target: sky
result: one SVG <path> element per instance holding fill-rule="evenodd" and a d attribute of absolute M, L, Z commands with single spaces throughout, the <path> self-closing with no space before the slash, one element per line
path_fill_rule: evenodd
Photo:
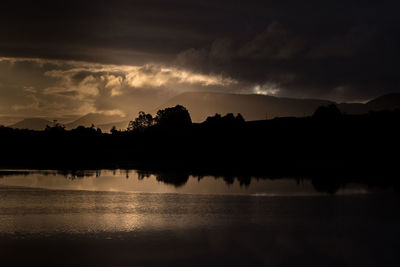
<path fill-rule="evenodd" d="M 0 116 L 41 117 L 60 117 L 67 118 L 94 112 L 108 114 L 132 115 L 141 110 L 149 112 L 161 105 L 170 98 L 180 93 L 190 91 L 205 91 L 250 94 L 262 94 L 286 97 L 327 99 L 342 102 L 364 101 L 391 92 L 399 92 L 400 76 L 397 68 L 400 57 L 400 17 L 398 13 L 400 5 L 397 1 L 299 1 L 291 0 L 269 1 L 195 1 L 186 0 L 154 1 L 150 0 L 140 1 L 115 0 L 109 1 L 62 0 L 58 1 L 5 1 L 1 4 L 0 33 Z"/>

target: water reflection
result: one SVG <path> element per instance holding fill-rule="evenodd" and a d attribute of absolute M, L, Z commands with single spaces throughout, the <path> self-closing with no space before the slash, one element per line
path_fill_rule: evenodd
<path fill-rule="evenodd" d="M 295 266 L 300 261 L 286 255 L 301 255 L 302 262 L 306 259 L 307 266 L 325 266 L 331 260 L 334 266 L 353 266 L 379 262 L 388 257 L 395 262 L 399 245 L 399 194 L 371 194 L 369 185 L 346 183 L 335 179 L 331 187 L 316 178 L 275 178 L 220 176 L 175 175 L 171 172 L 147 172 L 131 170 L 88 170 L 68 171 L 2 170 L 0 174 L 0 246 L 5 266 L 14 265 L 15 259 L 29 259 L 18 267 L 31 264 L 32 257 L 36 257 L 38 263 L 48 262 L 49 256 L 53 257 L 49 266 L 57 266 L 61 263 L 101 266 L 109 256 L 110 265 L 127 266 L 159 266 L 173 259 L 179 259 L 183 266 L 193 265 L 216 266 L 263 266 L 270 262 L 275 266 Z M 335 196 L 325 192 L 339 186 Z M 124 255 L 120 264 L 115 262 L 122 250 Z M 343 255 L 339 265 L 336 260 L 336 255 Z M 189 260 L 180 256 L 188 254 Z M 261 259 L 261 263 L 249 259 Z M 356 257 L 356 261 L 347 261 Z M 390 266 L 382 262 L 382 266 Z"/>
<path fill-rule="evenodd" d="M 86 233 L 109 232 L 126 232 L 161 229 L 165 230 L 177 228 L 192 228 L 207 224 L 208 205 L 212 202 L 210 198 L 204 198 L 188 199 L 185 194 L 135 194 L 115 192 L 73 191 L 44 190 L 17 188 L 2 188 L 0 192 L 0 235 L 6 233 L 35 233 L 39 234 L 54 233 Z M 191 207 L 197 207 L 193 212 Z"/>
<path fill-rule="evenodd" d="M 369 182 L 360 183 L 355 179 L 351 180 L 347 178 L 326 176 L 320 177 L 256 177 L 241 175 L 237 176 L 229 175 L 220 176 L 200 175 L 162 171 L 151 171 L 119 169 L 115 170 L 0 170 L 0 185 L 7 186 L 17 186 L 49 189 L 70 190 L 111 191 L 130 192 L 159 193 L 215 194 L 230 194 L 275 195 L 304 195 L 324 193 L 332 194 L 363 193 L 377 190 L 377 185 Z M 386 184 L 380 181 L 379 188 L 395 188 L 390 183 Z"/>

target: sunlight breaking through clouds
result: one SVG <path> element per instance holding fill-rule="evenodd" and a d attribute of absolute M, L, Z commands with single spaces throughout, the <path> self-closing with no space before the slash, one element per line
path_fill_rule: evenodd
<path fill-rule="evenodd" d="M 19 87 L 11 92 L 23 96 L 12 103 L 10 109 L 20 113 L 31 113 L 35 116 L 42 114 L 50 115 L 61 114 L 85 114 L 91 112 L 101 113 L 124 114 L 135 113 L 146 108 L 155 108 L 173 96 L 186 91 L 225 91 L 233 86 L 239 84 L 237 80 L 222 75 L 197 73 L 185 69 L 158 64 L 130 65 L 119 65 L 74 61 L 33 58 L 10 58 L 0 57 L 0 62 L 12 75 L 11 79 L 15 80 L 27 73 L 32 73 L 29 79 L 24 80 Z"/>
<path fill-rule="evenodd" d="M 254 94 L 265 95 L 269 95 L 273 96 L 277 95 L 280 91 L 280 90 L 277 84 L 269 83 L 268 83 L 261 85 L 257 85 L 253 87 L 253 92 Z"/>

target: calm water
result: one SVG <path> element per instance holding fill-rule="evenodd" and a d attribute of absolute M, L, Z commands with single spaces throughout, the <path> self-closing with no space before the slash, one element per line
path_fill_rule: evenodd
<path fill-rule="evenodd" d="M 169 264 L 174 265 L 193 265 L 288 266 L 298 265 L 311 266 L 399 266 L 400 262 L 397 252 L 400 247 L 400 226 L 399 198 L 397 193 L 373 191 L 365 186 L 348 184 L 334 195 L 316 191 L 309 180 L 289 179 L 251 179 L 250 183 L 233 179 L 210 177 L 191 177 L 175 180 L 151 174 L 145 174 L 134 171 L 89 171 L 81 172 L 31 171 L 18 171 L 2 170 L 0 181 L 0 245 L 2 256 L 13 255 L 19 251 L 29 251 L 39 263 L 43 261 L 42 253 L 33 253 L 37 248 L 55 249 L 54 255 L 58 255 L 57 245 L 71 243 L 70 251 L 85 249 L 88 253 L 78 257 L 81 263 L 113 265 L 118 260 L 119 265 L 139 263 L 149 265 Z M 61 258 L 66 262 L 70 261 L 70 256 L 62 254 Z M 109 252 L 99 256 L 97 252 L 103 250 Z M 26 265 L 23 257 L 18 264 Z M 159 251 L 155 256 L 151 251 Z M 130 251 L 134 246 L 136 253 Z"/>

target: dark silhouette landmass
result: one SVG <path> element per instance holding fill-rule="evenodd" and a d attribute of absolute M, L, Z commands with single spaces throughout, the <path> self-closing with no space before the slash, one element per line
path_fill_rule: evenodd
<path fill-rule="evenodd" d="M 335 104 L 341 112 L 349 114 L 363 114 L 372 111 L 386 110 L 400 108 L 400 94 L 394 93 L 378 97 L 366 103 L 336 103 L 331 101 L 318 99 L 308 99 L 290 98 L 251 94 L 235 94 L 208 92 L 188 92 L 179 95 L 171 99 L 159 108 L 164 108 L 180 104 L 186 107 L 189 111 L 194 122 L 202 122 L 208 117 L 217 113 L 222 114 L 231 113 L 241 113 L 244 118 L 248 121 L 257 120 L 272 119 L 276 117 L 298 117 L 311 116 L 319 106 L 326 106 L 331 104 Z"/>
<path fill-rule="evenodd" d="M 215 114 L 240 113 L 246 121 L 272 119 L 278 117 L 299 117 L 312 116 L 315 110 L 320 106 L 326 106 L 331 104 L 335 104 L 341 112 L 348 114 L 363 114 L 373 111 L 400 109 L 400 93 L 395 93 L 389 94 L 378 97 L 366 103 L 335 103 L 331 101 L 318 99 L 309 99 L 289 98 L 250 94 L 235 94 L 208 92 L 187 92 L 174 97 L 157 109 L 152 110 L 151 114 L 155 114 L 158 110 L 177 105 L 182 105 L 186 107 L 190 113 L 192 121 L 197 123 L 202 122 L 210 116 L 214 116 Z M 65 129 L 70 130 L 80 126 L 90 127 L 92 125 L 100 129 L 104 132 L 109 132 L 114 125 L 117 130 L 125 130 L 128 126 L 130 118 L 117 115 L 94 113 L 89 113 L 71 122 L 65 123 Z M 44 130 L 47 125 L 51 125 L 52 121 L 36 118 L 31 119 L 26 119 L 9 126 L 12 128 L 36 130 Z"/>
<path fill-rule="evenodd" d="M 124 131 L 113 129 L 111 134 L 102 132 L 100 128 L 80 126 L 72 130 L 66 130 L 64 126 L 57 123 L 43 131 L 21 130 L 4 127 L 0 127 L 0 138 L 2 150 L 0 157 L 1 167 L 6 168 L 94 169 L 109 168 L 134 168 L 146 171 L 157 171 L 161 173 L 173 173 L 176 178 L 160 175 L 165 182 L 184 184 L 189 173 L 200 176 L 210 174 L 225 177 L 227 182 L 232 181 L 232 177 L 240 177 L 245 185 L 252 177 L 273 176 L 297 176 L 319 177 L 313 180 L 314 186 L 328 191 L 350 181 L 387 185 L 399 183 L 398 153 L 400 146 L 400 110 L 372 112 L 360 115 L 344 115 L 334 104 L 319 107 L 312 116 L 300 118 L 289 117 L 247 122 L 240 114 L 217 115 L 208 118 L 202 123 L 192 123 L 190 115 L 186 108 L 180 105 L 158 111 L 155 117 L 142 111 L 137 118 L 130 122 L 128 130 Z"/>

